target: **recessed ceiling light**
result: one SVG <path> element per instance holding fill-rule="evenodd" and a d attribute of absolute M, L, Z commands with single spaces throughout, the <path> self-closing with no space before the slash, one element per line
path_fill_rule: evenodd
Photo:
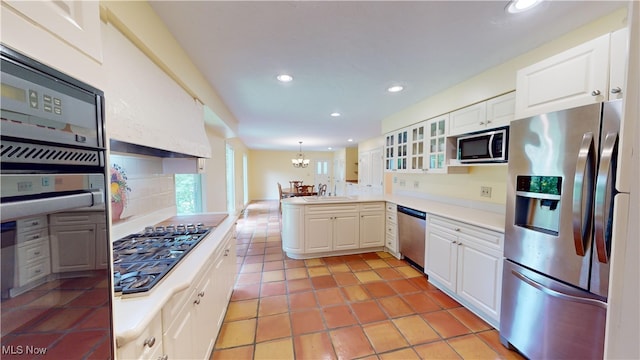
<path fill-rule="evenodd" d="M 351 138 L 350 138 L 346 141 L 351 142 L 355 141 Z"/>
<path fill-rule="evenodd" d="M 511 0 L 508 4 L 506 9 L 508 13 L 513 13 L 511 14 L 520 13 L 531 9 L 542 2 L 542 0 Z"/>
<path fill-rule="evenodd" d="M 399 92 L 403 90 L 404 89 L 403 86 L 399 85 L 395 85 L 388 88 L 387 91 L 390 92 L 394 93 L 395 92 Z"/>
<path fill-rule="evenodd" d="M 328 150 L 332 150 L 332 147 L 328 147 Z"/>
<path fill-rule="evenodd" d="M 293 80 L 293 77 L 291 75 L 285 74 L 281 74 L 277 76 L 277 79 L 282 82 L 289 82 Z"/>
<path fill-rule="evenodd" d="M 334 112 L 329 115 L 332 117 L 337 117 L 341 116 L 341 113 L 337 112 Z"/>

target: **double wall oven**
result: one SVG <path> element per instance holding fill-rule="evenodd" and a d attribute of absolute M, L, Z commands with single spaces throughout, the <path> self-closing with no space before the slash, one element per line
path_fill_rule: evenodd
<path fill-rule="evenodd" d="M 44 358 L 113 358 L 112 293 L 112 276 L 108 226 L 106 150 L 103 117 L 103 95 L 101 91 L 35 61 L 9 48 L 1 46 L 1 118 L 0 125 L 1 179 L 2 266 L 1 318 L 2 356 L 45 355 Z"/>

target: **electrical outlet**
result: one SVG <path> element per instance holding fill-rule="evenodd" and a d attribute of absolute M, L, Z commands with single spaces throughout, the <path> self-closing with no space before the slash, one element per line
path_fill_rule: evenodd
<path fill-rule="evenodd" d="M 404 187 L 406 186 L 406 181 L 402 179 L 399 181 L 399 186 Z"/>
<path fill-rule="evenodd" d="M 414 181 L 413 186 L 415 189 L 419 188 L 419 181 L 415 180 L 417 181 Z"/>
<path fill-rule="evenodd" d="M 491 196 L 491 187 L 483 186 L 481 188 L 481 194 L 479 194 L 483 197 L 486 197 L 490 198 Z"/>

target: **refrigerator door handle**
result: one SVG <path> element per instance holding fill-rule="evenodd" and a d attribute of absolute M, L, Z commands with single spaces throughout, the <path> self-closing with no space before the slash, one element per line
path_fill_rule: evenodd
<path fill-rule="evenodd" d="M 576 302 L 590 305 L 599 307 L 605 309 L 607 308 L 607 304 L 599 300 L 575 296 L 551 289 L 533 280 L 521 273 L 517 271 L 512 269 L 511 273 L 522 281 L 535 288 L 551 296 L 564 300 L 572 302 Z"/>
<path fill-rule="evenodd" d="M 608 195 L 608 190 L 613 188 L 613 175 L 612 177 L 615 158 L 613 157 L 617 155 L 618 133 L 607 133 L 603 144 L 601 158 L 597 176 L 596 189 L 595 218 L 595 245 L 598 261 L 605 264 L 609 262 L 609 256 L 606 244 L 608 239 L 610 241 L 611 232 L 606 228 L 612 215 L 612 202 L 610 198 L 615 195 L 615 189 Z"/>
<path fill-rule="evenodd" d="M 576 254 L 580 256 L 584 256 L 586 247 L 585 242 L 589 234 L 591 222 L 591 212 L 588 210 L 591 209 L 593 200 L 592 195 L 593 172 L 595 167 L 593 154 L 594 152 L 593 132 L 586 132 L 583 136 L 576 163 L 576 169 L 574 178 L 573 197 L 573 235 Z M 586 202 L 582 197 L 586 195 Z M 585 192 L 585 185 L 587 191 Z"/>

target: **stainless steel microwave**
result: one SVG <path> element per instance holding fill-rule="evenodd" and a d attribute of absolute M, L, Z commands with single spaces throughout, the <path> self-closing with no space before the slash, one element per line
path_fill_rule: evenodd
<path fill-rule="evenodd" d="M 472 134 L 457 138 L 457 159 L 462 163 L 502 162 L 507 162 L 508 158 L 508 127 L 491 130 L 490 131 Z"/>

